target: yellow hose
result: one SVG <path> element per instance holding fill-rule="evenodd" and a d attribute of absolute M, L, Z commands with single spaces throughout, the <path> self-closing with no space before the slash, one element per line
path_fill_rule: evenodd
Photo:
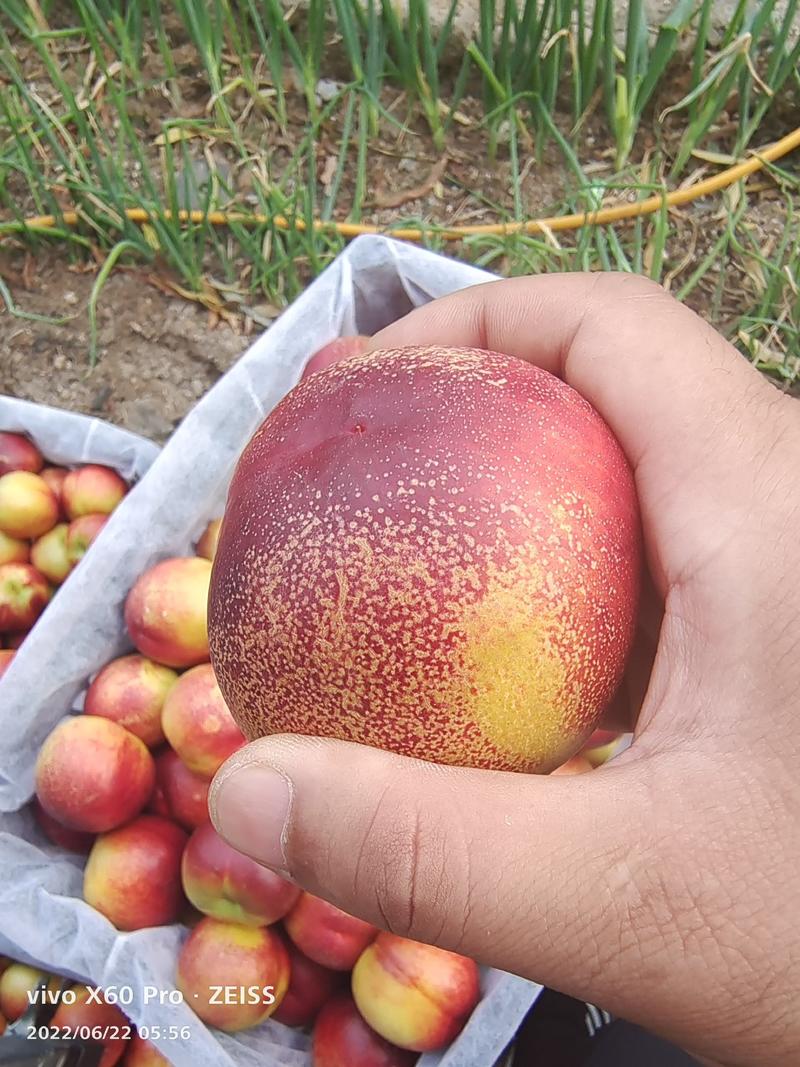
<path fill-rule="evenodd" d="M 443 228 L 433 225 L 427 228 L 386 228 L 371 224 L 339 222 L 316 219 L 309 225 L 314 232 L 332 232 L 349 239 L 364 234 L 383 234 L 409 241 L 418 241 L 433 233 L 446 240 L 458 240 L 475 235 L 503 235 L 577 229 L 586 225 L 601 225 L 653 213 L 667 207 L 685 204 L 717 192 L 758 171 L 767 163 L 777 160 L 800 146 L 800 126 L 775 143 L 755 153 L 749 158 L 691 186 L 630 203 L 600 209 L 595 211 L 513 222 Z M 249 225 L 270 223 L 279 229 L 305 231 L 309 226 L 303 219 L 291 219 L 281 215 L 250 214 L 241 212 L 182 210 L 178 212 L 178 221 L 225 226 L 234 222 Z M 25 228 L 42 230 L 62 225 L 75 226 L 80 221 L 77 211 L 65 211 L 62 216 L 46 215 L 26 218 L 21 224 Z M 130 208 L 124 213 L 129 220 L 138 223 L 151 222 L 155 216 L 143 208 Z M 167 209 L 161 217 L 171 219 L 173 213 Z"/>

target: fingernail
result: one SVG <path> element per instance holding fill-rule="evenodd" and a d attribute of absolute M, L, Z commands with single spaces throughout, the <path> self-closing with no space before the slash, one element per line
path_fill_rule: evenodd
<path fill-rule="evenodd" d="M 286 876 L 288 872 L 284 848 L 284 841 L 291 800 L 291 784 L 285 776 L 272 768 L 255 762 L 238 767 L 223 778 L 214 791 L 212 801 L 212 815 L 215 828 L 233 847 L 255 859 L 260 863 Z"/>

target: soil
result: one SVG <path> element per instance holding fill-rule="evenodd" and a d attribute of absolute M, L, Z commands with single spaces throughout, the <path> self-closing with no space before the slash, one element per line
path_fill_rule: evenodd
<path fill-rule="evenodd" d="M 139 272 L 120 272 L 112 275 L 104 288 L 98 310 L 98 361 L 92 369 L 89 365 L 89 327 L 86 306 L 95 276 L 71 271 L 66 264 L 50 259 L 36 263 L 32 288 L 13 287 L 15 299 L 27 312 L 51 317 L 70 316 L 64 325 L 51 325 L 0 314 L 0 392 L 93 415 L 97 415 L 162 443 L 189 409 L 234 362 L 250 342 L 226 324 L 215 324 L 194 304 L 165 294 L 149 284 Z M 0 257 L 0 273 L 9 278 L 15 263 Z"/>
<path fill-rule="evenodd" d="M 211 257 L 205 267 L 211 298 L 204 304 L 174 295 L 179 279 L 163 264 L 115 269 L 102 291 L 98 305 L 96 365 L 90 367 L 90 333 L 87 306 L 98 264 L 71 262 L 63 245 L 43 243 L 36 257 L 11 239 L 0 250 L 0 275 L 19 309 L 28 315 L 67 318 L 60 326 L 12 315 L 0 302 L 0 392 L 98 415 L 163 443 L 189 409 L 280 310 L 265 302 L 249 308 L 247 277 L 254 264 L 234 257 L 227 267 L 242 283 L 236 298 L 212 280 L 223 275 Z M 515 207 L 508 142 L 499 144 L 496 161 L 489 160 L 480 102 L 465 97 L 442 153 L 419 118 L 410 112 L 403 93 L 387 89 L 382 102 L 395 121 L 384 121 L 369 146 L 365 218 L 387 227 L 399 217 L 428 219 L 445 225 L 483 223 L 509 217 Z M 199 183 L 214 170 L 230 192 L 213 206 L 249 207 L 258 202 L 253 182 L 276 182 L 306 133 L 307 113 L 303 95 L 287 85 L 290 122 L 283 132 L 252 110 L 239 128 L 250 157 L 244 161 L 224 139 L 189 142 L 187 157 Z M 164 163 L 156 138 L 178 101 L 184 117 L 204 113 L 207 91 L 191 62 L 197 57 L 176 31 L 174 57 L 180 71 L 173 101 L 154 91 L 131 101 L 130 108 L 156 176 Z M 726 202 L 715 198 L 672 213 L 673 231 L 665 255 L 677 289 L 711 248 L 725 220 Z M 536 161 L 530 145 L 521 144 L 520 204 L 525 215 L 533 217 L 561 211 L 577 183 L 554 145 Z M 750 262 L 714 264 L 687 302 L 724 330 L 733 322 L 759 286 Z M 747 215 L 755 244 L 768 256 L 786 226 L 786 209 L 768 181 Z M 583 126 L 578 154 L 589 173 L 600 183 L 613 177 L 613 152 L 599 117 L 594 115 Z M 335 115 L 325 124 L 315 145 L 320 202 L 325 194 L 325 174 L 332 174 L 342 142 L 342 116 Z M 337 201 L 336 218 L 347 218 L 355 196 L 356 150 L 352 144 Z M 657 146 L 645 123 L 632 155 L 646 159 Z M 27 75 L 42 77 L 35 55 L 20 52 Z M 506 274 L 511 266 L 500 245 L 490 268 Z M 446 252 L 460 258 L 475 258 L 469 246 L 454 244 Z M 245 101 L 229 95 L 231 109 L 246 115 Z M 26 213 L 33 208 L 21 188 L 18 209 Z M 296 264 L 301 281 L 311 273 L 307 264 Z M 567 247 L 579 238 L 568 234 L 558 238 Z M 781 115 L 770 120 L 785 132 Z M 681 93 L 677 81 L 669 91 Z"/>

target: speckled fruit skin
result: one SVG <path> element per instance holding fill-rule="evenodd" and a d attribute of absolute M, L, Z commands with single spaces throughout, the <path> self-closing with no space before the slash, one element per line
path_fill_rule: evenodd
<path fill-rule="evenodd" d="M 64 479 L 61 493 L 63 505 L 67 515 L 71 519 L 94 513 L 110 514 L 122 500 L 127 491 L 127 485 L 117 472 L 105 466 L 91 464 L 70 471 Z"/>
<path fill-rule="evenodd" d="M 299 888 L 231 847 L 219 835 L 209 822 L 194 831 L 185 847 L 181 867 L 182 884 L 187 898 L 200 912 L 220 920 L 254 926 L 267 926 L 285 917 L 300 896 Z"/>
<path fill-rule="evenodd" d="M 167 696 L 162 713 L 162 727 L 169 743 L 190 770 L 210 779 L 226 759 L 244 744 L 244 738 L 226 705 L 210 664 L 202 664 L 183 674 Z"/>
<path fill-rule="evenodd" d="M 419 1052 L 437 1049 L 451 1042 L 460 1031 L 480 997 L 478 968 L 474 961 L 460 955 L 381 931 L 354 966 L 351 983 L 353 996 L 360 1013 L 374 1030 L 387 1040 L 401 1047 Z"/>
<path fill-rule="evenodd" d="M 155 756 L 156 784 L 148 808 L 154 812 L 175 821 L 188 830 L 192 830 L 209 822 L 208 797 L 210 780 L 189 770 L 173 750 L 167 747 Z"/>
<path fill-rule="evenodd" d="M 12 537 L 22 539 L 31 539 L 41 536 L 56 524 L 59 514 L 59 505 L 55 495 L 41 476 L 28 471 L 18 470 L 0 476 L 0 530 Z"/>
<path fill-rule="evenodd" d="M 351 997 L 346 994 L 340 994 L 323 1007 L 315 1025 L 312 1038 L 312 1067 L 390 1067 L 409 1067 L 416 1062 L 416 1055 L 391 1044 L 371 1029 L 360 1014 Z"/>
<path fill-rule="evenodd" d="M 274 1012 L 285 995 L 289 980 L 289 959 L 279 934 L 267 928 L 244 926 L 204 917 L 194 928 L 181 949 L 177 970 L 177 986 L 188 1004 L 204 1022 L 229 1033 L 259 1025 Z M 232 1003 L 212 1003 L 214 986 L 231 986 L 230 998 Z M 256 1003 L 249 1003 L 248 989 L 252 986 L 259 991 L 272 986 L 271 998 L 265 995 L 255 997 Z"/>
<path fill-rule="evenodd" d="M 41 806 L 38 799 L 34 798 L 32 805 L 33 814 L 40 829 L 50 842 L 60 848 L 79 854 L 88 855 L 95 840 L 95 835 L 84 831 L 74 830 L 64 826 L 46 812 Z"/>
<path fill-rule="evenodd" d="M 120 930 L 131 931 L 176 921 L 183 905 L 180 877 L 181 855 L 187 839 L 184 831 L 173 822 L 154 815 L 142 815 L 130 822 L 97 838 L 89 855 L 84 874 L 83 898 Z"/>
<path fill-rule="evenodd" d="M 0 566 L 0 634 L 30 629 L 49 602 L 51 595 L 51 589 L 44 575 L 29 563 L 7 563 Z"/>
<path fill-rule="evenodd" d="M 87 1027 L 90 1031 L 97 1027 L 102 1036 L 100 1042 L 103 1046 L 103 1052 L 97 1067 L 112 1067 L 120 1060 L 128 1045 L 128 1035 L 133 1028 L 118 1006 L 106 1003 L 102 997 L 90 992 L 88 986 L 77 984 L 73 987 L 77 997 L 74 1003 L 60 1003 L 49 1025 L 55 1028 L 64 1028 L 73 1031 L 81 1027 Z"/>
<path fill-rule="evenodd" d="M 343 911 L 326 901 L 307 892 L 303 892 L 291 911 L 284 920 L 284 926 L 289 936 L 297 947 L 312 960 L 332 970 L 343 971 L 351 969 L 363 950 L 374 938 L 378 932 L 376 927 Z"/>
<path fill-rule="evenodd" d="M 29 439 L 22 435 L 10 432 L 0 432 L 0 476 L 9 472 L 17 470 L 26 470 L 37 474 L 42 469 L 44 462 L 41 452 Z"/>
<path fill-rule="evenodd" d="M 136 1033 L 132 1038 L 127 1049 L 124 1062 L 124 1067 L 170 1067 L 170 1061 L 150 1042 Z"/>
<path fill-rule="evenodd" d="M 287 936 L 284 941 L 290 963 L 290 977 L 288 989 L 282 1003 L 274 1013 L 273 1018 L 286 1025 L 304 1027 L 313 1022 L 322 1007 L 342 985 L 345 975 L 341 972 L 336 972 L 322 966 L 304 955 Z"/>
<path fill-rule="evenodd" d="M 127 629 L 137 649 L 143 654 L 167 666 L 178 668 L 193 666 L 208 660 L 207 604 L 211 567 L 210 561 L 197 557 L 165 559 L 141 575 L 132 588 L 126 600 L 124 615 Z"/>
<path fill-rule="evenodd" d="M 107 831 L 126 822 L 141 811 L 153 790 L 155 775 L 153 759 L 143 742 L 115 722 L 94 716 L 80 715 L 62 722 L 47 737 L 38 755 L 35 772 L 36 794 L 43 810 L 68 828 L 95 833 Z"/>
<path fill-rule="evenodd" d="M 361 354 L 364 350 L 369 338 L 363 335 L 348 335 L 331 341 L 313 354 L 304 368 L 302 375 L 303 379 L 351 356 Z"/>
<path fill-rule="evenodd" d="M 161 723 L 161 713 L 166 696 L 179 679 L 175 671 L 138 654 L 132 654 L 112 661 L 102 668 L 90 685 L 85 697 L 84 712 L 115 721 L 141 739 L 148 747 L 152 748 L 165 741 Z"/>
<path fill-rule="evenodd" d="M 411 348 L 353 356 L 302 381 L 268 417 L 242 455 L 231 486 L 212 578 L 210 600 L 211 658 L 228 705 L 248 738 L 276 732 L 330 735 L 449 764 L 522 771 L 550 771 L 580 747 L 618 686 L 633 634 L 640 568 L 640 529 L 632 473 L 614 436 L 592 407 L 561 380 L 523 361 L 475 349 Z"/>

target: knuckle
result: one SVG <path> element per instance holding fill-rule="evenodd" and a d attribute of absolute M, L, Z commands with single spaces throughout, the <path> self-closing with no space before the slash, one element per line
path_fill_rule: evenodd
<path fill-rule="evenodd" d="M 468 854 L 459 842 L 463 838 L 453 821 L 454 811 L 443 810 L 408 797 L 407 786 L 388 786 L 380 796 L 360 842 L 353 877 L 353 892 L 356 899 L 370 901 L 381 924 L 392 933 L 422 941 L 461 941 L 464 921 L 458 922 L 455 929 L 448 928 L 454 917 L 466 915 L 470 890 Z"/>

